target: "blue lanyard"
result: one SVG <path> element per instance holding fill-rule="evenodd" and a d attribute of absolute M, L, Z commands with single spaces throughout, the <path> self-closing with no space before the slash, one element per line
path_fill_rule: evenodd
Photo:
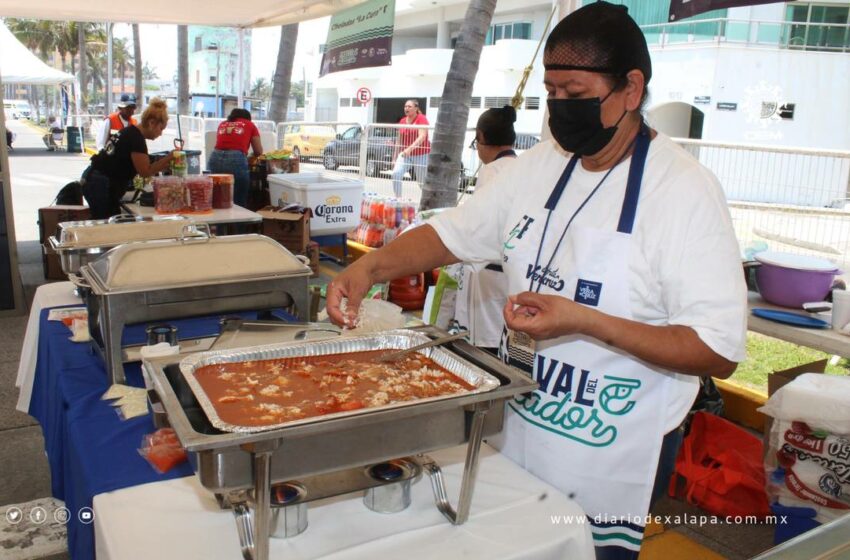
<path fill-rule="evenodd" d="M 537 271 L 548 228 L 552 214 L 556 207 L 576 166 L 580 160 L 580 156 L 575 155 L 571 158 L 544 206 L 548 211 L 537 253 L 530 277 L 529 291 L 539 292 L 549 270 L 569 228 L 577 216 L 594 196 L 608 177 L 625 159 L 629 152 L 629 149 L 608 171 L 570 217 L 545 267 L 539 271 L 539 279 L 535 290 L 534 276 Z M 633 142 L 634 150 L 630 167 L 626 192 L 620 218 L 618 230 L 624 233 L 630 233 L 633 225 L 640 189 L 640 185 L 649 145 L 649 128 L 642 122 L 639 134 Z"/>

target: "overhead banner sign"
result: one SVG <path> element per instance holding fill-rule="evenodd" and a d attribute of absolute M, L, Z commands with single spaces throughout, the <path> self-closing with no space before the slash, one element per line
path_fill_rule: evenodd
<path fill-rule="evenodd" d="M 378 66 L 387 66 L 391 64 L 391 50 L 394 21 L 395 0 L 371 0 L 335 14 L 331 17 L 326 46 L 321 65 L 320 76 L 339 71 Z"/>
<path fill-rule="evenodd" d="M 777 0 L 671 0 L 668 21 L 672 22 L 681 20 L 699 14 L 714 10 L 763 4 L 777 3 Z"/>

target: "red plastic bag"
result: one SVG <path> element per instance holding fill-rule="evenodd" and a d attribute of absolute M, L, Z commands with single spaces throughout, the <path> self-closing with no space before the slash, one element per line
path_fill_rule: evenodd
<path fill-rule="evenodd" d="M 763 446 L 761 440 L 732 423 L 715 415 L 698 411 L 693 418 L 689 434 L 683 441 L 669 489 L 670 495 L 681 498 L 717 516 L 752 516 L 765 517 L 771 514 L 765 488 L 765 472 L 762 464 Z"/>

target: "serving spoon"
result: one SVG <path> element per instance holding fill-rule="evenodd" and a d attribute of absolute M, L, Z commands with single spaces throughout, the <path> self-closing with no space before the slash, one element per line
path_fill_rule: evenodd
<path fill-rule="evenodd" d="M 439 346 L 452 341 L 469 336 L 469 331 L 462 331 L 455 334 L 445 336 L 434 339 L 424 343 L 413 346 L 409 348 L 398 351 L 394 351 L 382 354 L 373 360 L 382 363 L 396 361 L 406 356 L 411 353 L 430 347 Z"/>

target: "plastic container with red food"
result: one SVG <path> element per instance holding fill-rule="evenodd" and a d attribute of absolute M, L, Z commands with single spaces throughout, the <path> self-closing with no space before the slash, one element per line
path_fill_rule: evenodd
<path fill-rule="evenodd" d="M 213 179 L 209 176 L 189 176 L 185 178 L 185 183 L 189 205 L 189 212 L 194 213 L 205 213 L 212 212 L 213 208 Z"/>
<path fill-rule="evenodd" d="M 213 184 L 213 191 L 212 208 L 217 209 L 227 209 L 233 207 L 234 176 L 231 174 L 212 174 L 208 175 L 212 180 Z"/>
<path fill-rule="evenodd" d="M 154 205 L 157 213 L 170 214 L 185 212 L 188 208 L 185 186 L 183 178 L 172 176 L 165 176 L 161 177 L 154 177 L 152 181 L 154 193 Z"/>

